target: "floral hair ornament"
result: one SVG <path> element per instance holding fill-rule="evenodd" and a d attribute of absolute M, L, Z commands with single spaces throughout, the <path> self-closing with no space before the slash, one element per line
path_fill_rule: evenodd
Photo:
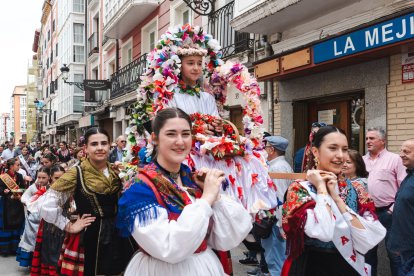
<path fill-rule="evenodd" d="M 147 55 L 147 67 L 141 78 L 141 83 L 137 90 L 137 102 L 132 105 L 130 125 L 127 130 L 128 142 L 127 148 L 131 149 L 138 144 L 142 145 L 142 140 L 147 140 L 149 135 L 144 128 L 144 123 L 148 122 L 157 112 L 167 107 L 169 102 L 177 91 L 180 83 L 181 61 L 180 56 L 198 55 L 203 57 L 203 65 L 204 91 L 210 93 L 215 97 L 219 112 L 222 117 L 225 112 L 224 107 L 227 95 L 227 86 L 232 85 L 240 91 L 244 99 L 243 114 L 244 131 L 246 136 L 252 140 L 255 146 L 259 147 L 263 134 L 261 109 L 259 96 L 260 90 L 257 81 L 252 77 L 245 66 L 239 63 L 228 62 L 225 64 L 221 59 L 222 55 L 221 48 L 218 41 L 204 31 L 201 27 L 187 24 L 180 27 L 173 27 L 163 34 L 153 50 Z"/>

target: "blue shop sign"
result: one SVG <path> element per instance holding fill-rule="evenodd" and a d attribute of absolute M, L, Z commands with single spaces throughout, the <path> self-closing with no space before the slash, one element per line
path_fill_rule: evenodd
<path fill-rule="evenodd" d="M 368 50 L 377 48 L 409 39 L 414 38 L 414 13 L 409 14 L 378 24 L 344 35 L 322 42 L 313 46 L 314 62 L 316 64 L 327 61 L 343 57 Z"/>

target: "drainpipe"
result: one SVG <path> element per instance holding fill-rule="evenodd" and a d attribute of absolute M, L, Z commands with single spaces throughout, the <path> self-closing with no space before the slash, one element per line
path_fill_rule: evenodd
<path fill-rule="evenodd" d="M 119 39 L 116 39 L 116 51 L 115 56 L 116 54 L 115 65 L 116 68 L 115 72 L 118 72 L 119 70 Z"/>
<path fill-rule="evenodd" d="M 274 101 L 274 97 L 273 80 L 267 80 L 269 81 L 265 81 L 265 91 L 267 96 L 268 114 L 268 129 L 269 133 L 274 133 L 274 105 L 273 107 Z M 264 41 L 265 43 L 264 48 L 265 54 L 265 58 L 271 56 L 272 54 L 272 49 L 267 36 L 263 36 Z"/>

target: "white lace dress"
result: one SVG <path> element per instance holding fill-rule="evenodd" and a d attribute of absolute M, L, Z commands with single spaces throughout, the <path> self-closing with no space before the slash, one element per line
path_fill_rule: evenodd
<path fill-rule="evenodd" d="M 251 154 L 244 157 L 237 156 L 228 161 L 222 160 L 217 161 L 210 155 L 199 155 L 191 154 L 191 157 L 194 162 L 196 169 L 206 167 L 219 169 L 224 171 L 229 182 L 229 187 L 223 192 L 229 195 L 243 204 L 248 211 L 253 212 L 266 206 L 268 209 L 277 207 L 277 193 L 275 187 L 269 184 L 268 172 L 265 158 L 260 151 L 257 156 Z M 200 97 L 180 93 L 176 90 L 172 99 L 169 103 L 169 107 L 177 107 L 181 109 L 185 112 L 190 115 L 197 112 L 201 114 L 206 114 L 215 116 L 219 116 L 215 100 L 213 96 L 206 92 L 200 92 Z M 258 204 L 261 202 L 266 205 Z"/>
<path fill-rule="evenodd" d="M 135 220 L 132 236 L 146 253 L 138 252 L 131 260 L 125 272 L 126 276 L 140 275 L 151 276 L 213 276 L 224 275 L 223 267 L 212 249 L 227 251 L 239 245 L 249 232 L 252 226 L 251 217 L 240 204 L 229 198 L 223 197 L 211 206 L 203 199 L 195 200 L 190 196 L 193 203 L 185 206 L 177 221 L 169 220 L 166 209 L 157 206 L 158 215 L 156 220 L 148 221 L 144 224 L 139 222 L 138 215 Z M 200 253 L 194 253 L 207 235 L 207 242 L 208 246 L 206 250 Z"/>

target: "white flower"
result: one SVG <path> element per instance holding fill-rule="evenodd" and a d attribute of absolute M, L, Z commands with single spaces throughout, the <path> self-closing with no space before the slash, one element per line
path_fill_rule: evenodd
<path fill-rule="evenodd" d="M 164 76 L 157 70 L 153 77 L 153 81 L 162 81 L 164 80 Z"/>
<path fill-rule="evenodd" d="M 210 39 L 208 42 L 208 46 L 214 51 L 216 51 L 220 50 L 220 45 L 218 41 L 214 39 Z"/>

